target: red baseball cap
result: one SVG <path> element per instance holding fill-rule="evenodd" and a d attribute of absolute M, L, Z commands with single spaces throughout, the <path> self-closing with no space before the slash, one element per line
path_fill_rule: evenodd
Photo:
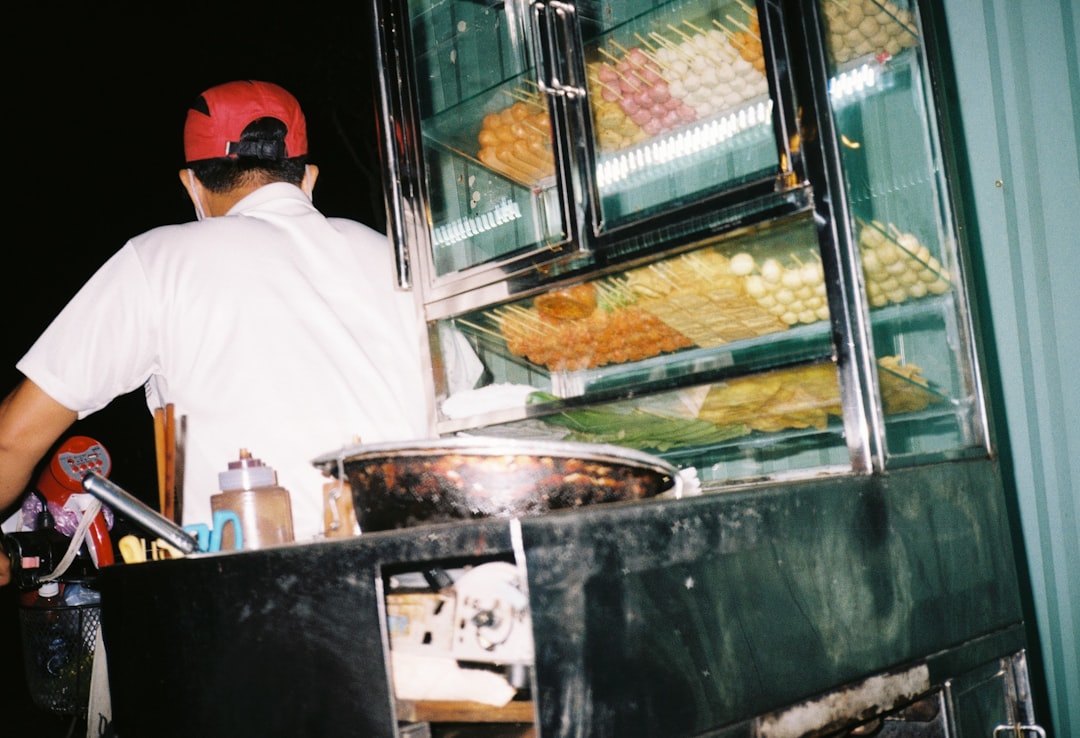
<path fill-rule="evenodd" d="M 298 102 L 292 94 L 276 84 L 261 81 L 245 80 L 226 83 L 209 89 L 202 93 L 200 103 L 204 102 L 209 114 L 195 108 L 189 109 L 184 129 L 184 141 L 185 159 L 188 163 L 206 159 L 238 156 L 237 149 L 242 131 L 253 121 L 266 117 L 276 118 L 286 124 L 285 151 L 268 157 L 265 152 L 258 154 L 263 158 L 291 158 L 307 154 L 308 148 L 305 117 Z"/>

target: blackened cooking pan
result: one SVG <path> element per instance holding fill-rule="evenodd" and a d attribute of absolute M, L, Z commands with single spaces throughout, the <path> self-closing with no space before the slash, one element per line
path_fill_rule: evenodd
<path fill-rule="evenodd" d="M 454 437 L 411 442 L 358 445 L 319 457 L 312 463 L 326 473 L 349 482 L 358 523 L 367 532 L 490 517 L 520 517 L 602 503 L 638 500 L 665 494 L 674 498 L 682 495 L 678 469 L 656 456 L 611 445 L 469 437 Z"/>

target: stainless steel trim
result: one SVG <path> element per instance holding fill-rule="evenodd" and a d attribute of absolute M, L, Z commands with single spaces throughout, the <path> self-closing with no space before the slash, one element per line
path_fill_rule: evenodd
<path fill-rule="evenodd" d="M 107 505 L 186 554 L 196 553 L 199 549 L 197 538 L 151 508 L 122 488 L 95 472 L 89 472 L 82 480 L 83 488 Z"/>

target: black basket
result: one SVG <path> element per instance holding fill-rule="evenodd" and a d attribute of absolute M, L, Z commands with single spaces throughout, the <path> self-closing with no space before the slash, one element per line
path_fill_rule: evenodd
<path fill-rule="evenodd" d="M 40 708 L 57 714 L 74 715 L 85 715 L 87 711 L 97 632 L 100 620 L 100 607 L 95 604 L 45 608 L 37 607 L 21 607 L 19 611 L 26 680 L 33 702 Z"/>

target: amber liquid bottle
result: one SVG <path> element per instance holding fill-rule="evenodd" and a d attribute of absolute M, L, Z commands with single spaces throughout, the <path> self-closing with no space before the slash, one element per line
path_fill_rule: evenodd
<path fill-rule="evenodd" d="M 276 472 L 260 460 L 252 457 L 248 449 L 241 449 L 238 460 L 229 463 L 227 471 L 219 473 L 219 485 L 221 492 L 210 497 L 213 512 L 228 510 L 236 513 L 240 519 L 243 549 L 257 549 L 292 542 L 294 538 L 290 495 L 288 491 L 277 484 Z M 235 534 L 231 524 L 223 528 L 221 536 L 221 550 L 226 551 L 235 549 Z"/>

